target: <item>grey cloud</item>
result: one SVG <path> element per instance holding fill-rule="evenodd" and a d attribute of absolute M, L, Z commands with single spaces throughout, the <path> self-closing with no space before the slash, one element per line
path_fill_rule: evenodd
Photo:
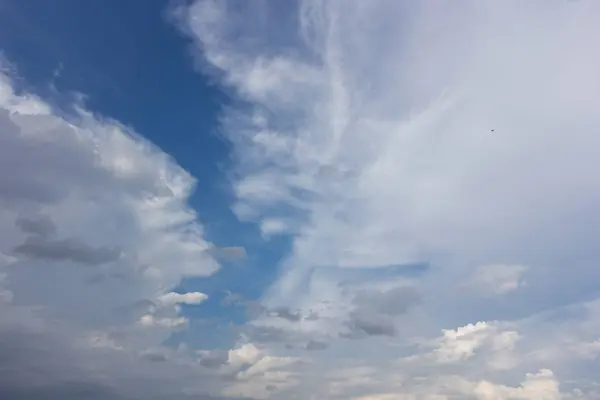
<path fill-rule="evenodd" d="M 117 394 L 109 387 L 94 383 L 88 382 L 77 382 L 79 381 L 58 383 L 53 385 L 33 386 L 35 385 L 14 387 L 11 382 L 6 382 L 2 380 L 0 383 L 0 398 L 4 399 L 25 400 L 37 400 L 41 399 L 56 400 L 77 400 L 81 399 L 92 400 L 110 400 L 131 399 L 128 397 L 124 397 Z"/>
<path fill-rule="evenodd" d="M 214 257 L 223 259 L 228 260 L 235 260 L 244 259 L 247 255 L 244 247 L 238 246 L 227 246 L 223 247 L 214 247 L 209 250 L 209 253 Z"/>
<path fill-rule="evenodd" d="M 0 399 L 124 399 L 218 399 L 202 393 L 220 393 L 225 384 L 214 374 L 198 366 L 195 355 L 190 352 L 143 353 L 146 349 L 160 346 L 172 332 L 169 328 L 140 326 L 138 316 L 153 305 L 145 299 L 155 296 L 157 291 L 172 288 L 191 270 L 198 275 L 208 275 L 218 269 L 218 263 L 202 250 L 206 246 L 201 227 L 188 203 L 195 179 L 175 163 L 170 157 L 136 134 L 114 121 L 101 119 L 83 109 L 67 121 L 58 116 L 7 112 L 14 106 L 23 106 L 24 112 L 47 105 L 28 95 L 16 97 L 8 78 L 0 73 L 0 239 L 1 257 L 17 258 L 19 268 L 6 269 L 0 290 L 14 293 L 14 304 L 0 303 Z M 162 198 L 161 205 L 147 209 L 141 206 L 153 194 Z M 97 268 L 70 268 L 70 262 L 101 267 Z M 53 268 L 38 268 L 39 264 L 55 261 Z M 177 193 L 170 191 L 169 186 L 177 186 Z M 145 271 L 139 270 L 141 265 L 149 265 Z"/>
<path fill-rule="evenodd" d="M 141 355 L 141 358 L 152 362 L 165 362 L 169 359 L 168 358 L 166 354 L 161 352 L 146 352 Z"/>
<path fill-rule="evenodd" d="M 86 383 L 81 371 L 75 366 L 77 362 L 72 352 L 66 350 L 64 346 L 64 340 L 48 333 L 32 333 L 26 327 L 18 326 L 7 329 L 0 325 L 0 398 L 23 399 L 59 398 L 72 399 L 82 398 L 83 393 L 89 395 L 93 398 L 111 398 L 112 392 L 105 387 L 99 386 L 93 383 Z"/>
<path fill-rule="evenodd" d="M 270 343 L 280 343 L 293 342 L 298 341 L 298 334 L 286 331 L 275 327 L 263 326 L 258 327 L 254 326 L 250 326 L 245 331 L 255 342 Z"/>
<path fill-rule="evenodd" d="M 135 301 L 131 304 L 119 306 L 115 307 L 113 310 L 116 318 L 120 319 L 124 318 L 128 318 L 138 320 L 144 315 L 150 313 L 155 313 L 157 308 L 155 303 L 150 300 L 145 299 Z"/>
<path fill-rule="evenodd" d="M 88 159 L 93 159 L 94 153 L 74 143 L 59 140 L 41 142 L 24 138 L 16 134 L 7 134 L 21 131 L 23 126 L 29 126 L 35 122 L 39 127 L 47 123 L 50 131 L 57 129 L 56 121 L 49 117 L 43 116 L 31 116 L 15 115 L 11 116 L 7 110 L 0 109 L 0 129 L 4 132 L 0 137 L 0 200 L 9 205 L 25 201 L 44 204 L 54 203 L 66 197 L 71 189 L 68 184 L 70 180 L 77 178 L 80 183 L 91 182 L 90 177 L 98 174 L 91 165 Z M 18 120 L 19 126 L 15 124 L 14 120 Z"/>
<path fill-rule="evenodd" d="M 417 289 L 413 287 L 398 287 L 385 291 L 359 291 L 352 301 L 362 313 L 381 314 L 391 316 L 395 316 L 403 314 L 407 312 L 409 308 L 417 304 L 421 301 L 421 295 Z"/>
<path fill-rule="evenodd" d="M 94 274 L 86 280 L 87 283 L 91 285 L 96 285 L 105 282 L 106 278 L 106 276 L 102 274 Z"/>
<path fill-rule="evenodd" d="M 75 349 L 72 344 L 74 338 L 70 332 L 56 330 L 34 333 L 22 326 L 6 329 L 3 325 L 4 321 L 0 321 L 0 379 L 0 399 L 31 400 L 45 399 L 52 400 L 144 400 L 148 399 L 163 400 L 171 399 L 220 400 L 232 399 L 228 397 L 212 396 L 201 392 L 193 395 L 184 393 L 182 389 L 191 382 L 205 382 L 208 388 L 211 377 L 200 370 L 180 366 L 160 351 L 149 351 L 141 355 L 141 359 L 149 361 L 149 363 L 140 363 L 127 351 L 94 351 L 94 349 Z M 92 370 L 100 374 L 90 373 Z"/>
<path fill-rule="evenodd" d="M 13 253 L 48 261 L 67 261 L 91 265 L 97 265 L 118 260 L 122 254 L 120 249 L 116 248 L 102 247 L 95 248 L 74 238 L 53 240 L 49 239 L 34 237 L 28 237 L 23 244 L 17 246 L 13 249 Z"/>
<path fill-rule="evenodd" d="M 226 363 L 228 355 L 226 351 L 215 350 L 207 353 L 203 355 L 200 359 L 199 363 L 203 366 L 209 368 L 215 368 L 220 366 Z"/>
<path fill-rule="evenodd" d="M 86 279 L 86 282 L 91 285 L 95 285 L 103 283 L 107 283 L 111 281 L 119 281 L 124 282 L 132 276 L 127 274 L 121 273 L 114 273 L 108 274 L 104 273 L 102 274 L 95 274 Z"/>
<path fill-rule="evenodd" d="M 416 288 L 409 286 L 402 286 L 383 291 L 371 290 L 360 290 L 353 298 L 352 303 L 354 306 L 354 310 L 349 316 L 349 320 L 346 325 L 350 330 L 350 332 L 342 336 L 349 338 L 361 338 L 365 336 L 394 336 L 397 332 L 394 322 L 394 318 L 406 313 L 412 307 L 418 304 L 421 300 L 421 295 Z"/>
<path fill-rule="evenodd" d="M 24 217 L 26 216 L 21 216 L 16 219 L 15 224 L 23 233 L 26 233 L 45 237 L 55 234 L 57 229 L 55 224 L 53 220 L 49 217 L 45 215 L 35 215 L 37 216 Z"/>
<path fill-rule="evenodd" d="M 131 307 L 133 310 L 147 312 L 147 311 L 156 307 L 156 304 L 152 301 L 147 299 L 144 299 L 134 302 Z"/>
<path fill-rule="evenodd" d="M 151 175 L 153 168 L 140 168 L 139 172 L 131 176 L 116 178 L 112 172 L 100 166 L 93 142 L 87 137 L 74 140 L 73 130 L 63 121 L 53 116 L 11 114 L 3 107 L 0 111 L 0 202 L 11 207 L 27 202 L 37 204 L 55 204 L 66 198 L 76 187 L 88 197 L 122 196 L 124 194 L 137 194 L 147 192 L 162 195 L 167 194 L 171 190 Z M 45 134 L 52 135 L 55 140 L 35 140 L 35 135 L 31 137 L 21 135 L 20 131 L 37 131 L 46 130 Z"/>
<path fill-rule="evenodd" d="M 351 332 L 345 336 L 349 338 L 359 338 L 365 335 L 372 336 L 394 336 L 396 333 L 396 329 L 393 323 L 388 319 L 378 316 L 369 315 L 357 313 L 352 313 L 350 322 L 347 324 Z"/>
<path fill-rule="evenodd" d="M 271 314 L 278 317 L 292 322 L 296 322 L 302 319 L 302 317 L 300 313 L 296 311 L 293 311 L 288 308 L 282 307 L 275 309 L 271 311 Z"/>
<path fill-rule="evenodd" d="M 385 290 L 360 290 L 351 296 L 354 310 L 348 314 L 348 318 L 344 324 L 347 331 L 338 336 L 350 339 L 359 339 L 371 336 L 394 336 L 398 333 L 395 324 L 395 318 L 407 312 L 421 301 L 421 294 L 414 286 L 404 286 Z M 323 350 L 329 347 L 327 342 L 315 339 L 297 330 L 284 329 L 272 326 L 254 326 L 245 330 L 255 342 L 270 343 L 285 343 L 288 349 Z M 313 311 L 306 316 L 299 312 L 286 307 L 280 307 L 269 309 L 256 302 L 256 312 L 260 315 L 266 315 L 282 319 L 294 323 L 304 320 L 316 321 L 322 319 L 328 319 Z"/>
<path fill-rule="evenodd" d="M 323 350 L 329 347 L 328 343 L 311 340 L 306 344 L 305 348 L 306 350 L 313 351 Z"/>
<path fill-rule="evenodd" d="M 26 386 L 12 387 L 12 384 L 0 381 L 0 398 L 4 399 L 19 400 L 132 400 L 238 400 L 252 400 L 248 398 L 214 396 L 203 394 L 153 394 L 147 393 L 138 395 L 126 393 L 121 394 L 112 387 L 90 382 L 78 382 L 78 381 L 58 383 L 53 385 L 35 386 Z"/>

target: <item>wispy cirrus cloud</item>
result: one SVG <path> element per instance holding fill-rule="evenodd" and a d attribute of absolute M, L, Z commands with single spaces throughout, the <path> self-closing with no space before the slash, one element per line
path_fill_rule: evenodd
<path fill-rule="evenodd" d="M 253 326 L 278 330 L 294 340 L 325 340 L 332 345 L 313 355 L 316 366 L 296 370 L 312 390 L 330 398 L 410 398 L 421 396 L 469 396 L 477 398 L 560 398 L 576 392 L 567 384 L 559 385 L 557 373 L 566 381 L 577 379 L 582 396 L 594 397 L 580 359 L 547 350 L 567 339 L 557 336 L 542 342 L 540 331 L 554 326 L 575 342 L 600 335 L 595 329 L 598 316 L 591 305 L 597 296 L 599 220 L 595 211 L 600 201 L 600 185 L 594 171 L 599 151 L 600 59 L 594 50 L 600 6 L 590 1 L 479 2 L 299 1 L 287 9 L 272 2 L 247 3 L 201 0 L 175 11 L 181 27 L 194 41 L 199 66 L 235 95 L 239 103 L 223 111 L 222 133 L 232 142 L 237 169 L 233 183 L 237 199 L 233 208 L 240 218 L 258 222 L 266 234 L 289 234 L 294 239 L 293 249 L 281 266 L 280 276 L 263 298 L 266 309 L 292 309 L 299 318 L 282 318 L 268 313 L 252 322 Z M 420 350 L 414 344 L 453 329 L 498 321 L 514 323 L 515 348 L 492 365 L 470 357 L 455 365 L 415 365 L 412 372 L 389 365 Z M 418 296 L 403 312 L 386 316 L 387 335 L 363 335 L 361 340 L 349 340 L 348 329 L 362 327 L 356 315 L 378 303 L 363 294 L 377 292 L 384 298 L 407 286 Z M 355 379 L 363 385 L 339 384 L 323 371 L 341 371 L 350 357 L 364 375 Z M 303 398 L 311 397 L 300 387 L 270 394 L 271 398 L 294 394 Z M 357 284 L 347 284 L 356 269 L 370 269 Z M 498 372 L 498 365 L 512 365 L 510 378 Z M 426 272 L 414 275 L 414 264 L 430 265 Z M 585 329 L 566 329 L 563 319 Z M 478 346 L 460 354 L 479 353 Z M 386 380 L 391 372 L 396 383 Z"/>

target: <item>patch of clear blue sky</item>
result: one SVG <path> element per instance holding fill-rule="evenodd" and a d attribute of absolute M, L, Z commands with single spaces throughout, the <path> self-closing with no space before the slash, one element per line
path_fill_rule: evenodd
<path fill-rule="evenodd" d="M 15 66 L 29 89 L 55 101 L 66 101 L 58 93 L 81 92 L 87 96 L 87 108 L 130 126 L 171 155 L 198 180 L 197 189 L 191 201 L 206 229 L 208 239 L 219 245 L 240 245 L 246 247 L 249 256 L 247 260 L 228 264 L 215 276 L 205 279 L 190 279 L 182 283 L 181 290 L 199 290 L 209 294 L 210 300 L 198 307 L 185 307 L 185 313 L 198 319 L 211 318 L 211 324 L 243 323 L 244 314 L 241 308 L 224 308 L 219 305 L 226 289 L 250 299 L 257 299 L 275 276 L 277 263 L 289 244 L 285 239 L 264 242 L 253 224 L 241 224 L 229 210 L 233 195 L 225 177 L 229 153 L 228 144 L 215 134 L 219 109 L 230 100 L 204 76 L 194 70 L 188 42 L 163 17 L 169 0 L 0 0 L 0 50 Z M 215 344 L 225 336 L 222 329 L 216 329 L 212 327 Z M 196 321 L 192 328 L 199 326 L 205 340 L 207 330 L 201 321 Z M 183 335 L 192 340 L 196 329 Z"/>

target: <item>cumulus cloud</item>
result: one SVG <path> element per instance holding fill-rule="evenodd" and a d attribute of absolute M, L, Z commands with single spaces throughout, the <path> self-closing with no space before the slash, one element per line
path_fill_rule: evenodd
<path fill-rule="evenodd" d="M 193 353 L 164 354 L 156 351 L 174 330 L 185 328 L 187 320 L 178 313 L 177 303 L 198 304 L 207 298 L 201 293 L 178 294 L 169 292 L 186 276 L 209 276 L 220 267 L 207 251 L 212 245 L 205 240 L 202 227 L 187 201 L 194 188 L 194 179 L 167 155 L 121 124 L 93 114 L 77 104 L 72 113 L 54 111 L 52 105 L 30 94 L 18 91 L 9 76 L 2 73 L 0 77 L 0 299 L 0 398 L 96 398 L 100 399 L 175 398 L 217 398 L 222 386 L 206 371 L 202 371 Z"/>
<path fill-rule="evenodd" d="M 271 354 L 251 343 L 246 343 L 229 351 L 226 364 L 222 367 L 221 373 L 231 376 L 231 385 L 225 388 L 224 395 L 251 397 L 258 399 L 268 399 L 275 392 L 279 392 L 297 384 L 294 372 L 290 371 L 289 367 L 301 361 L 299 357 L 281 356 Z"/>
<path fill-rule="evenodd" d="M 550 350 L 559 343 L 597 340 L 597 309 L 590 307 L 597 295 L 600 222 L 596 210 L 600 200 L 600 184 L 595 173 L 599 152 L 600 60 L 593 48 L 599 29 L 600 6 L 594 2 L 536 1 L 386 2 L 301 0 L 288 9 L 271 2 L 247 3 L 199 0 L 175 13 L 185 33 L 193 39 L 199 66 L 241 101 L 224 111 L 222 132 L 233 143 L 235 203 L 232 208 L 241 219 L 255 221 L 265 234 L 292 234 L 293 248 L 281 265 L 281 274 L 262 299 L 266 309 L 298 310 L 302 318 L 277 318 L 267 313 L 253 321 L 254 325 L 333 344 L 323 351 L 314 353 L 318 367 L 300 370 L 313 391 L 334 398 L 450 398 L 458 396 L 481 398 L 559 398 L 575 393 L 568 384 L 557 385 L 558 377 L 581 386 L 582 396 L 594 397 L 589 385 L 594 379 L 570 355 Z M 393 369 L 394 378 L 387 379 L 394 354 L 430 353 L 415 344 L 444 331 L 438 366 L 423 366 L 431 357 L 417 357 L 412 371 Z M 341 354 L 351 354 L 361 375 L 345 385 L 321 371 L 340 369 L 346 360 Z M 363 335 L 360 340 L 347 341 L 348 332 L 363 327 L 378 335 Z M 479 351 L 505 354 L 491 363 L 476 356 Z M 505 331 L 477 321 L 497 321 L 514 324 Z M 297 392 L 280 392 L 271 398 L 291 393 L 311 398 L 300 386 Z M 543 334 L 558 328 L 568 339 L 557 334 L 541 340 Z M 427 271 L 415 273 L 414 264 L 429 264 Z M 413 292 L 395 298 L 408 286 Z M 363 293 L 377 293 L 382 302 Z"/>
<path fill-rule="evenodd" d="M 164 305 L 186 304 L 189 305 L 196 305 L 200 304 L 205 301 L 208 297 L 206 294 L 199 292 L 177 293 L 173 292 L 169 292 L 159 297 L 159 302 Z"/>
<path fill-rule="evenodd" d="M 552 400 L 557 400 L 562 398 L 559 389 L 559 385 L 556 381 L 553 372 L 547 369 L 543 369 L 536 373 L 531 373 L 527 374 L 525 379 L 521 386 L 515 388 L 501 385 L 495 385 L 486 381 L 478 382 L 474 390 L 476 398 L 481 400 L 504 399 L 529 399 Z"/>

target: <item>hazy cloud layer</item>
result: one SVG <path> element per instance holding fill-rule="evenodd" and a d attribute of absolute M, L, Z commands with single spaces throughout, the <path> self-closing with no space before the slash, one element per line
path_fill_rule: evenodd
<path fill-rule="evenodd" d="M 597 210 L 600 199 L 600 182 L 595 173 L 600 146 L 600 58 L 594 49 L 599 33 L 600 4 L 590 1 L 425 1 L 421 2 L 305 0 L 286 8 L 270 1 L 251 3 L 200 0 L 174 11 L 184 32 L 194 40 L 198 66 L 239 98 L 241 105 L 224 110 L 222 130 L 233 145 L 236 164 L 234 210 L 240 219 L 257 222 L 265 235 L 292 234 L 294 248 L 282 264 L 280 276 L 263 298 L 266 310 L 293 310 L 294 314 L 266 312 L 250 323 L 258 332 L 278 332 L 268 349 L 296 355 L 299 345 L 281 346 L 283 340 L 328 343 L 329 347 L 311 354 L 311 364 L 294 366 L 296 386 L 266 392 L 247 386 L 245 395 L 274 398 L 406 399 L 423 398 L 526 399 L 595 398 L 595 378 L 588 371 L 597 361 L 562 349 L 574 347 L 592 349 L 599 335 L 597 306 L 600 223 Z M 415 273 L 414 263 L 431 266 L 421 273 Z"/>

